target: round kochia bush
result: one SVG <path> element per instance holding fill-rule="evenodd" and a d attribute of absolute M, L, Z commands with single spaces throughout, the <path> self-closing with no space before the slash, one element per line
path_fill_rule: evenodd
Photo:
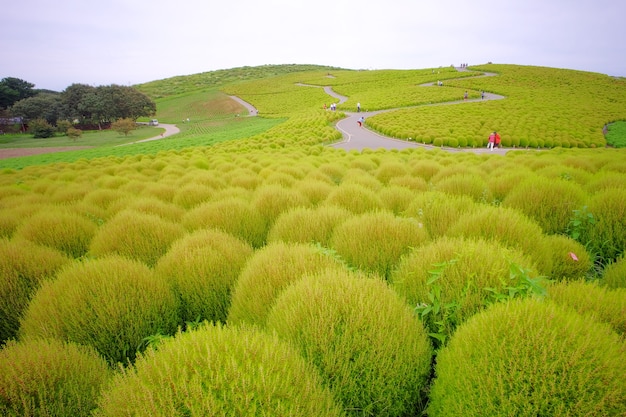
<path fill-rule="evenodd" d="M 44 279 L 52 278 L 63 265 L 70 262 L 69 258 L 58 251 L 47 247 L 40 246 L 23 239 L 6 240 L 0 238 L 0 345 L 7 339 L 15 337 L 18 331 L 20 319 L 30 300 Z"/>
<path fill-rule="evenodd" d="M 348 219 L 336 227 L 331 238 L 330 244 L 347 263 L 364 271 L 375 273 L 383 277 L 388 278 L 392 270 L 400 260 L 401 256 L 411 250 L 411 248 L 421 246 L 429 239 L 428 233 L 421 223 L 415 219 L 405 218 L 395 216 L 390 212 L 380 211 L 382 212 L 370 212 Z"/>
<path fill-rule="evenodd" d="M 311 365 L 305 362 L 295 349 L 273 335 L 249 328 L 215 326 L 207 324 L 198 329 L 181 334 L 160 344 L 157 350 L 149 350 L 137 360 L 133 368 L 128 369 L 117 375 L 103 392 L 94 415 L 100 417 L 130 415 L 138 417 L 203 416 L 282 416 L 323 417 L 342 416 L 342 412 Z"/>
<path fill-rule="evenodd" d="M 26 312 L 20 328 L 20 336 L 25 339 L 41 337 L 66 340 L 94 347 L 102 356 L 112 363 L 133 360 L 146 337 L 157 334 L 172 334 L 176 332 L 179 319 L 177 299 L 165 280 L 157 278 L 147 266 L 138 262 L 112 256 L 82 263 L 77 261 L 61 271 L 55 280 L 45 281 L 32 299 Z"/>
<path fill-rule="evenodd" d="M 9 342 L 0 352 L 0 416 L 52 416 L 59 417 L 90 416 L 103 385 L 113 374 L 106 363 L 92 348 L 54 340 L 35 340 L 24 342 Z"/>
<path fill-rule="evenodd" d="M 318 248 L 312 245 L 300 244 L 289 244 L 281 242 L 277 242 L 268 245 L 254 253 L 248 260 L 240 274 L 233 291 L 228 320 L 231 324 L 236 323 L 263 324 L 270 308 L 276 297 L 286 286 L 302 277 L 305 273 L 312 273 L 333 267 L 342 268 L 341 264 L 335 259 L 320 252 Z"/>
<path fill-rule="evenodd" d="M 548 294 L 550 299 L 556 303 L 565 305 L 571 307 L 579 313 L 589 315 L 599 321 L 610 324 L 613 329 L 624 338 L 626 338 L 626 288 L 608 289 L 593 282 L 579 281 L 576 282 L 566 282 L 554 283 L 548 287 Z"/>
<path fill-rule="evenodd" d="M 175 242 L 167 253 L 160 259 L 155 268 L 156 274 L 169 282 L 181 301 L 181 319 L 186 322 L 199 320 L 220 321 L 225 322 L 230 302 L 231 291 L 242 267 L 253 251 L 250 245 L 227 233 L 216 230 L 200 230 Z"/>
<path fill-rule="evenodd" d="M 490 303 L 503 296 L 507 297 L 509 293 L 507 287 L 520 289 L 520 295 L 525 295 L 524 279 L 519 268 L 527 271 L 528 278 L 534 279 L 534 274 L 530 271 L 532 264 L 521 252 L 510 249 L 495 241 L 466 238 L 442 238 L 413 251 L 403 258 L 391 277 L 394 289 L 413 307 L 425 304 L 434 307 L 439 304 L 440 309 L 423 316 L 431 333 L 439 333 L 445 344 L 445 337 L 453 333 L 457 325 L 463 322 Z"/>
<path fill-rule="evenodd" d="M 142 262 L 150 266 L 154 266 L 160 257 L 165 254 L 172 242 L 182 236 L 185 229 L 177 223 L 167 221 L 156 215 L 143 213 L 133 210 L 123 210 L 101 227 L 92 240 L 90 248 L 90 255 L 100 257 L 108 255 L 119 255 Z"/>
<path fill-rule="evenodd" d="M 303 356 L 315 365 L 335 397 L 352 416 L 402 416 L 417 412 L 423 404 L 423 393 L 430 371 L 432 349 L 424 328 L 408 305 L 380 279 L 353 276 L 347 271 L 327 270 L 315 275 L 309 275 L 292 284 L 279 295 L 267 319 L 267 327 L 299 348 Z"/>
<path fill-rule="evenodd" d="M 459 328 L 448 345 L 437 355 L 436 376 L 430 392 L 428 415 L 432 417 L 466 416 L 621 416 L 626 414 L 626 386 L 623 379 L 626 374 L 626 354 L 619 338 L 608 326 L 550 302 L 527 299 L 496 305 L 472 318 Z"/>

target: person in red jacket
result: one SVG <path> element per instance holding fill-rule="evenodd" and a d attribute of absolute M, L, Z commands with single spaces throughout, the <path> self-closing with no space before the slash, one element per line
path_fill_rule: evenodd
<path fill-rule="evenodd" d="M 498 148 L 500 147 L 501 139 L 500 135 L 496 132 L 494 132 L 495 136 L 495 147 Z"/>

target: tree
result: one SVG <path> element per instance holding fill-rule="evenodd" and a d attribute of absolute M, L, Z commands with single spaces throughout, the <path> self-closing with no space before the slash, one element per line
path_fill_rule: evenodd
<path fill-rule="evenodd" d="M 58 94 L 43 93 L 35 96 L 18 101 L 10 109 L 11 113 L 17 117 L 21 117 L 27 120 L 44 119 L 51 125 L 55 125 L 58 119 L 63 116 L 63 106 L 61 96 Z"/>
<path fill-rule="evenodd" d="M 136 129 L 136 125 L 135 121 L 129 118 L 123 118 L 125 119 L 120 119 L 112 123 L 111 128 L 121 134 L 124 134 L 126 137 L 132 130 Z"/>
<path fill-rule="evenodd" d="M 6 109 L 18 101 L 34 96 L 38 93 L 33 90 L 34 84 L 28 82 L 15 77 L 7 77 L 0 80 L 0 108 Z"/>
<path fill-rule="evenodd" d="M 95 92 L 95 87 L 84 84 L 72 84 L 61 93 L 62 100 L 65 108 L 65 112 L 71 120 L 77 119 L 82 123 L 92 120 L 92 114 L 84 102 L 87 96 Z"/>

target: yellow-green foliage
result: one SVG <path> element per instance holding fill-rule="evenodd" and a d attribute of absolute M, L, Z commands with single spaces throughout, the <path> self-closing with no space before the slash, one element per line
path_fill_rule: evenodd
<path fill-rule="evenodd" d="M 518 276 L 511 280 L 510 274 L 512 264 L 530 270 L 533 266 L 530 260 L 518 251 L 512 250 L 497 242 L 473 238 L 448 238 L 444 237 L 414 250 L 402 259 L 398 267 L 392 274 L 390 280 L 395 290 L 413 307 L 423 304 L 433 305 L 435 301 L 430 297 L 437 294 L 439 304 L 454 304 L 444 330 L 445 334 L 450 335 L 457 326 L 482 309 L 489 303 L 494 301 L 487 288 L 493 288 L 495 292 L 504 294 L 508 293 L 507 287 L 516 287 L 520 284 Z M 436 274 L 430 271 L 441 270 Z"/>
<path fill-rule="evenodd" d="M 431 388 L 428 415 L 434 417 L 482 415 L 487 416 L 587 416 L 591 415 L 616 416 L 626 414 L 626 388 L 623 377 L 626 373 L 626 355 L 621 341 L 609 327 L 556 304 L 528 299 L 495 305 L 490 309 L 475 316 L 457 330 L 447 347 L 438 354 L 434 383 Z"/>
<path fill-rule="evenodd" d="M 422 222 L 433 238 L 444 236 L 447 232 L 448 228 L 456 222 L 460 216 L 466 213 L 471 213 L 482 206 L 477 205 L 471 197 L 463 195 L 448 195 L 438 191 L 419 193 L 408 206 L 404 213 L 405 216 L 414 218 Z"/>
<path fill-rule="evenodd" d="M 544 238 L 546 245 L 546 249 L 552 258 L 551 279 L 556 280 L 577 280 L 585 277 L 589 274 L 592 267 L 592 260 L 585 246 L 569 237 L 561 235 L 549 235 Z"/>
<path fill-rule="evenodd" d="M 253 207 L 249 202 L 240 198 L 234 197 L 216 201 L 205 203 L 187 212 L 182 219 L 182 223 L 188 230 L 195 230 L 203 228 L 213 228 L 218 229 L 235 236 L 249 243 L 256 248 L 260 247 L 264 244 L 267 229 L 266 220 L 262 217 L 257 208 Z"/>
<path fill-rule="evenodd" d="M 623 339 L 626 335 L 626 289 L 622 288 L 610 289 L 600 286 L 596 283 L 581 281 L 566 282 L 554 283 L 548 287 L 549 299 L 559 304 L 570 307 L 581 314 L 590 316 L 599 321 L 609 324 Z"/>
<path fill-rule="evenodd" d="M 413 248 L 423 245 L 429 238 L 428 234 L 423 225 L 416 220 L 398 217 L 389 212 L 382 211 L 367 213 L 351 218 L 338 225 L 333 232 L 331 240 L 331 247 L 335 249 L 339 255 L 343 259 L 350 265 L 366 272 L 377 274 L 382 277 L 387 278 L 402 256 Z"/>
<path fill-rule="evenodd" d="M 246 260 L 252 253 L 252 247 L 248 244 L 229 234 L 215 230 L 199 230 L 176 241 L 165 255 L 160 259 L 155 268 L 156 275 L 168 281 L 180 299 L 181 311 L 181 319 L 186 322 L 204 320 L 225 322 L 230 304 L 231 290 Z"/>
<path fill-rule="evenodd" d="M 435 190 L 444 192 L 444 193 L 452 195 L 467 195 L 477 202 L 491 202 L 491 197 L 486 182 L 480 176 L 471 174 L 454 174 L 441 179 L 433 180 Z"/>
<path fill-rule="evenodd" d="M 596 222 L 590 232 L 591 248 L 599 253 L 600 257 L 606 261 L 615 260 L 626 250 L 626 188 L 615 188 L 613 189 L 607 189 L 596 194 L 589 199 L 589 212 L 593 214 Z"/>
<path fill-rule="evenodd" d="M 0 239 L 0 344 L 16 335 L 19 327 L 19 321 L 31 298 L 43 280 L 52 277 L 61 267 L 71 260 L 59 251 L 37 245 L 29 241 L 19 239 L 11 240 Z"/>
<path fill-rule="evenodd" d="M 86 218 L 76 215 L 76 213 L 64 207 L 45 207 L 36 214 L 29 218 L 22 221 L 15 233 L 15 237 L 22 237 L 35 243 L 53 248 L 63 252 L 73 258 L 78 258 L 82 256 L 87 252 L 90 243 L 96 231 L 96 225 L 91 221 Z"/>
<path fill-rule="evenodd" d="M 102 356 L 112 363 L 132 361 L 146 338 L 157 333 L 173 335 L 179 322 L 178 306 L 176 298 L 166 281 L 155 276 L 152 270 L 138 262 L 112 256 L 97 260 L 73 263 L 62 270 L 54 280 L 44 282 L 32 298 L 20 327 L 20 337 L 26 339 L 41 338 L 56 338 L 94 347 Z"/>
<path fill-rule="evenodd" d="M 423 394 L 429 374 L 432 350 L 424 329 L 409 307 L 379 279 L 352 276 L 344 271 L 325 271 L 316 275 L 309 275 L 286 288 L 278 297 L 267 319 L 268 328 L 274 330 L 282 337 L 298 347 L 303 356 L 317 368 L 325 383 L 350 416 L 399 416 L 417 412 L 425 402 Z"/>
<path fill-rule="evenodd" d="M 54 340 L 35 340 L 24 342 L 9 342 L 0 352 L 0 414 L 7 417 L 30 416 L 35 417 L 54 416 L 59 417 L 90 416 L 102 388 L 113 375 L 106 362 L 92 349 L 86 346 Z"/>
<path fill-rule="evenodd" d="M 275 242 L 264 247 L 253 254 L 244 267 L 237 281 L 233 292 L 231 306 L 228 318 L 230 324 L 248 323 L 253 324 L 264 324 L 269 310 L 275 299 L 282 290 L 291 283 L 299 279 L 305 274 L 314 272 L 333 267 L 342 268 L 336 259 L 326 255 L 313 245 L 299 244 L 289 244 L 281 242 Z"/>
<path fill-rule="evenodd" d="M 306 363 L 295 349 L 275 336 L 249 328 L 215 326 L 207 324 L 197 330 L 180 334 L 175 338 L 161 343 L 157 350 L 149 350 L 137 360 L 135 366 L 117 375 L 103 391 L 94 415 L 98 417 L 130 415 L 139 417 L 202 416 L 288 416 L 331 417 L 343 415 L 341 408 L 335 403 L 329 391 L 322 386 L 321 379 L 310 364 Z"/>
<path fill-rule="evenodd" d="M 484 65 L 473 69 L 499 73 L 494 77 L 466 78 L 446 82 L 443 88 L 434 88 L 434 90 L 446 90 L 454 87 L 453 91 L 485 91 L 505 96 L 504 100 L 488 101 L 447 106 L 421 107 L 380 114 L 368 118 L 368 126 L 391 136 L 416 139 L 420 142 L 432 143 L 439 139 L 444 146 L 465 143 L 469 146 L 484 146 L 490 132 L 496 130 L 501 133 L 504 147 L 603 147 L 606 143 L 602 134 L 602 126 L 609 121 L 625 118 L 626 99 L 623 92 L 626 85 L 624 80 L 593 73 L 538 67 L 506 65 Z"/>
<path fill-rule="evenodd" d="M 150 266 L 154 265 L 161 256 L 165 254 L 172 242 L 183 235 L 184 229 L 180 224 L 168 221 L 156 215 L 141 213 L 134 210 L 124 210 L 98 229 L 91 243 L 89 254 L 98 257 L 115 254 L 140 261 Z"/>
<path fill-rule="evenodd" d="M 508 208 L 503 208 L 488 206 L 484 206 L 479 209 L 462 215 L 448 230 L 448 236 L 460 236 L 472 238 L 494 239 L 506 246 L 518 249 L 532 257 L 538 268 L 540 273 L 544 275 L 550 275 L 552 270 L 552 263 L 551 254 L 547 253 L 542 231 L 538 225 L 521 212 Z"/>
<path fill-rule="evenodd" d="M 278 218 L 273 225 L 268 234 L 268 243 L 280 241 L 295 243 L 313 243 L 317 242 L 323 246 L 328 246 L 333 232 L 336 227 L 347 219 L 352 216 L 352 213 L 340 207 L 329 206 L 316 208 L 297 207 L 283 213 Z"/>
<path fill-rule="evenodd" d="M 603 276 L 602 283 L 610 288 L 626 288 L 626 262 L 622 256 L 616 261 L 606 266 Z"/>
<path fill-rule="evenodd" d="M 273 185 L 263 185 L 256 189 L 252 202 L 252 206 L 255 207 L 265 220 L 270 225 L 284 212 L 292 208 L 302 206 L 309 206 L 309 200 L 305 197 L 295 190 L 278 185 Z"/>
<path fill-rule="evenodd" d="M 376 192 L 362 185 L 353 183 L 346 184 L 342 184 L 334 189 L 329 195 L 323 204 L 339 206 L 348 210 L 356 214 L 361 214 L 366 212 L 379 210 L 383 208 L 383 204 Z"/>
<path fill-rule="evenodd" d="M 586 194 L 578 185 L 566 180 L 550 178 L 532 177 L 517 185 L 502 202 L 503 206 L 516 208 L 537 222 L 542 228 L 545 233 L 565 233 L 575 210 L 580 208 L 586 200 Z"/>

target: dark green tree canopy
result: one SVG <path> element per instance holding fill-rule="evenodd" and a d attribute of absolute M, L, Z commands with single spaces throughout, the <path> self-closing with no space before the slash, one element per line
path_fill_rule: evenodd
<path fill-rule="evenodd" d="M 0 109 L 6 109 L 8 108 L 18 101 L 24 99 L 31 97 L 38 93 L 33 89 L 35 85 L 26 81 L 13 77 L 7 77 L 0 80 Z"/>
<path fill-rule="evenodd" d="M 20 100 L 11 107 L 11 113 L 15 116 L 21 117 L 28 121 L 38 119 L 44 119 L 50 124 L 54 125 L 60 119 L 64 117 L 64 109 L 60 94 L 41 93 L 35 96 Z"/>

